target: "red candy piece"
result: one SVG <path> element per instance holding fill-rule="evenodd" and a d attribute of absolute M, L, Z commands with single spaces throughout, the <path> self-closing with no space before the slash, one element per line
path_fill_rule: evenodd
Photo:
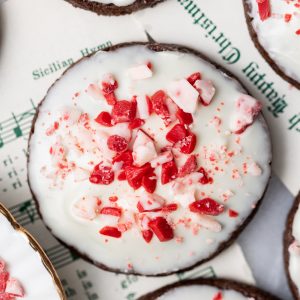
<path fill-rule="evenodd" d="M 285 22 L 290 22 L 291 18 L 292 18 L 292 14 L 285 14 L 284 16 Z"/>
<path fill-rule="evenodd" d="M 229 217 L 234 218 L 235 218 L 239 216 L 239 213 L 231 209 L 228 210 Z"/>
<path fill-rule="evenodd" d="M 221 292 L 218 292 L 213 298 L 212 300 L 223 300 L 223 297 Z"/>
<path fill-rule="evenodd" d="M 142 235 L 144 239 L 147 243 L 150 243 L 153 237 L 153 232 L 150 230 L 143 230 L 142 233 Z"/>
<path fill-rule="evenodd" d="M 144 125 L 145 123 L 146 122 L 142 119 L 136 118 L 138 119 L 135 119 L 129 123 L 128 128 L 131 130 L 136 129 Z"/>
<path fill-rule="evenodd" d="M 126 150 L 128 146 L 128 144 L 127 140 L 123 137 L 117 135 L 113 135 L 108 138 L 107 143 L 109 149 L 116 152 L 122 152 Z"/>
<path fill-rule="evenodd" d="M 119 173 L 118 178 L 118 180 L 121 181 L 125 181 L 126 179 L 126 174 L 124 170 L 123 170 Z"/>
<path fill-rule="evenodd" d="M 99 233 L 103 235 L 112 237 L 116 238 L 120 238 L 122 235 L 122 233 L 117 229 L 119 228 L 108 226 L 106 226 L 102 228 L 99 232 Z"/>
<path fill-rule="evenodd" d="M 183 110 L 179 108 L 177 112 L 176 111 L 176 116 L 181 124 L 184 125 L 189 125 L 193 123 L 193 118 L 191 113 L 187 113 L 183 111 Z"/>
<path fill-rule="evenodd" d="M 167 96 L 165 92 L 161 90 L 159 90 L 151 97 L 152 105 L 152 109 L 164 122 L 167 127 L 171 122 L 170 113 L 166 104 L 166 102 Z"/>
<path fill-rule="evenodd" d="M 184 139 L 179 142 L 179 147 L 181 152 L 185 154 L 189 154 L 193 152 L 195 148 L 197 140 L 196 135 L 192 133 L 189 133 Z"/>
<path fill-rule="evenodd" d="M 171 203 L 167 205 L 162 208 L 162 212 L 169 212 L 176 211 L 178 209 L 178 205 L 175 203 Z"/>
<path fill-rule="evenodd" d="M 109 199 L 110 200 L 108 201 L 115 202 L 119 199 L 118 198 L 117 196 L 110 196 Z"/>
<path fill-rule="evenodd" d="M 269 0 L 257 0 L 258 8 L 260 17 L 262 21 L 263 21 L 267 19 L 271 16 L 271 9 Z"/>
<path fill-rule="evenodd" d="M 142 185 L 147 192 L 150 193 L 154 193 L 154 192 L 156 188 L 157 182 L 156 175 L 153 173 L 152 173 L 148 175 L 143 177 L 142 180 Z"/>
<path fill-rule="evenodd" d="M 118 207 L 103 207 L 100 212 L 100 214 L 110 215 L 120 217 L 122 214 L 122 209 Z"/>
<path fill-rule="evenodd" d="M 157 212 L 162 210 L 161 208 L 147 209 L 145 209 L 140 201 L 137 203 L 137 208 L 140 213 L 149 212 Z"/>
<path fill-rule="evenodd" d="M 205 199 L 195 201 L 189 205 L 190 211 L 207 215 L 211 215 L 216 216 L 224 212 L 224 205 L 220 204 L 214 200 L 210 198 L 203 198 Z"/>
<path fill-rule="evenodd" d="M 186 161 L 185 163 L 180 169 L 178 173 L 178 177 L 183 177 L 192 173 L 193 172 L 195 172 L 197 168 L 197 160 L 195 155 L 191 155 Z"/>
<path fill-rule="evenodd" d="M 196 81 L 201 79 L 201 75 L 200 72 L 196 72 L 192 74 L 187 78 L 187 81 L 192 85 L 194 85 Z"/>
<path fill-rule="evenodd" d="M 136 115 L 136 102 L 134 101 L 120 100 L 122 101 L 118 101 L 113 107 L 112 112 L 112 118 L 115 124 L 116 123 L 129 122 L 133 121 Z"/>
<path fill-rule="evenodd" d="M 100 163 L 94 167 L 94 169 L 89 178 L 90 182 L 94 184 L 98 184 L 109 185 L 114 179 L 114 172 L 113 172 L 111 167 L 107 166 L 104 166 Z"/>
<path fill-rule="evenodd" d="M 9 273 L 4 271 L 5 272 L 0 272 L 0 294 L 4 292 L 6 287 L 7 280 L 9 279 Z"/>
<path fill-rule="evenodd" d="M 203 167 L 200 167 L 198 171 L 198 172 L 203 174 L 203 177 L 198 181 L 202 184 L 209 184 L 213 183 L 213 179 L 210 177 L 209 176 L 206 171 Z"/>
<path fill-rule="evenodd" d="M 174 235 L 172 227 L 170 226 L 165 218 L 161 217 L 156 217 L 155 219 L 151 220 L 148 224 L 149 228 L 151 229 L 161 242 L 169 241 L 170 240 L 174 238 Z"/>
<path fill-rule="evenodd" d="M 123 162 L 123 164 L 122 169 L 123 169 L 128 166 L 132 166 L 133 162 L 132 152 L 131 150 L 127 150 L 118 154 L 114 157 L 112 162 L 113 164 L 117 162 Z"/>
<path fill-rule="evenodd" d="M 106 100 L 109 105 L 114 105 L 117 101 L 114 91 L 118 88 L 118 84 L 117 81 L 112 78 L 112 82 L 107 82 L 103 81 L 102 84 L 102 93 Z"/>
<path fill-rule="evenodd" d="M 188 132 L 184 126 L 180 124 L 177 124 L 167 133 L 166 138 L 168 141 L 174 144 L 184 139 L 188 134 Z"/>
<path fill-rule="evenodd" d="M 107 112 L 103 111 L 105 112 L 101 112 L 96 118 L 95 121 L 100 124 L 107 127 L 111 127 L 113 126 L 112 123 L 112 119 L 111 115 Z"/>
<path fill-rule="evenodd" d="M 177 178 L 178 172 L 178 170 L 176 164 L 174 160 L 171 161 L 163 164 L 162 163 L 161 181 L 162 184 L 166 184 L 171 181 Z"/>
<path fill-rule="evenodd" d="M 153 168 L 152 170 L 150 163 L 148 163 L 140 167 L 131 166 L 125 168 L 126 179 L 127 179 L 129 185 L 135 190 L 142 186 L 142 181 L 144 176 L 148 173 L 152 172 Z"/>

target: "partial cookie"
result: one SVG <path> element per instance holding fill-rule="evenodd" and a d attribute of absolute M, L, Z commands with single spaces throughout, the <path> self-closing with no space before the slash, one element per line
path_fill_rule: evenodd
<path fill-rule="evenodd" d="M 285 234 L 284 241 L 284 253 L 285 267 L 288 277 L 289 284 L 295 299 L 300 299 L 300 212 L 299 208 L 300 200 L 300 193 L 295 201 L 291 210 L 288 216 Z"/>
<path fill-rule="evenodd" d="M 42 249 L 29 233 L 17 223 L 5 207 L 0 202 L 0 292 L 0 299 L 7 300 L 25 299 L 36 300 L 62 300 L 66 299 L 59 279 L 51 263 Z"/>
<path fill-rule="evenodd" d="M 270 176 L 271 147 L 268 129 L 260 112 L 261 104 L 246 93 L 242 85 L 225 70 L 207 60 L 202 54 L 181 46 L 162 44 L 129 43 L 116 46 L 83 59 L 71 67 L 50 89 L 38 110 L 29 144 L 29 157 L 28 168 L 30 185 L 43 219 L 54 235 L 94 264 L 110 271 L 148 275 L 164 275 L 191 268 L 213 257 L 230 245 L 253 216 L 263 195 Z"/>
<path fill-rule="evenodd" d="M 193 280 L 181 281 L 161 288 L 153 292 L 139 298 L 138 300 L 197 300 L 201 299 L 210 300 L 275 300 L 279 298 L 277 298 L 253 286 L 228 280 L 220 279 L 197 279 Z"/>
<path fill-rule="evenodd" d="M 251 0 L 243 0 L 246 19 L 250 34 L 255 45 L 265 59 L 274 70 L 276 72 L 284 79 L 300 90 L 300 5 L 294 1 L 262 0 L 263 1 Z"/>
<path fill-rule="evenodd" d="M 165 0 L 65 0 L 73 5 L 73 6 L 94 12 L 100 15 L 116 16 L 128 14 L 145 8 L 152 7 L 157 4 Z"/>

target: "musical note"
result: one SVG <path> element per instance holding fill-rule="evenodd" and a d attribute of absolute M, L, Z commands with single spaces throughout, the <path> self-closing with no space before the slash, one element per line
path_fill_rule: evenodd
<path fill-rule="evenodd" d="M 31 99 L 31 104 L 32 108 L 22 113 L 16 115 L 16 114 L 12 113 L 12 117 L 8 119 L 1 122 L 0 123 L 0 129 L 1 133 L 0 138 L 0 148 L 1 148 L 5 145 L 12 142 L 21 137 L 26 137 L 29 135 L 31 128 L 33 118 L 36 112 L 36 107 Z"/>
<path fill-rule="evenodd" d="M 15 218 L 22 226 L 26 226 L 34 223 L 40 219 L 36 206 L 33 200 L 31 199 L 30 199 L 26 201 L 12 207 L 10 209 L 11 212 Z"/>
<path fill-rule="evenodd" d="M 13 130 L 17 138 L 22 136 L 23 134 L 22 130 L 16 117 L 13 112 L 12 114 L 13 118 L 16 124 L 16 127 L 13 128 Z"/>
<path fill-rule="evenodd" d="M 31 200 L 29 201 L 27 201 L 20 206 L 19 211 L 22 213 L 26 213 L 31 223 L 34 223 L 35 219 L 36 210 L 35 209 L 32 204 Z"/>

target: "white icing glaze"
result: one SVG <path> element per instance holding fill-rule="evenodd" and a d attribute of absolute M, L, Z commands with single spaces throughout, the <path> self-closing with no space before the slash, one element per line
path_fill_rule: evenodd
<path fill-rule="evenodd" d="M 289 257 L 289 271 L 292 281 L 294 282 L 300 293 L 300 243 L 299 245 L 300 237 L 300 209 L 298 208 L 294 218 L 292 230 L 292 234 L 295 239 L 294 244 L 290 245 L 289 252 L 290 256 Z"/>
<path fill-rule="evenodd" d="M 134 3 L 137 0 L 93 0 L 91 1 L 96 2 L 104 4 L 113 4 L 117 6 L 126 6 Z"/>
<path fill-rule="evenodd" d="M 90 58 L 83 60 L 68 71 L 49 92 L 40 109 L 34 132 L 30 142 L 30 152 L 29 175 L 31 186 L 40 204 L 40 209 L 45 221 L 51 228 L 54 234 L 94 260 L 110 267 L 126 271 L 133 267 L 134 271 L 145 274 L 155 274 L 174 271 L 190 266 L 212 254 L 250 214 L 263 193 L 269 178 L 271 154 L 270 142 L 264 121 L 261 116 L 241 135 L 236 135 L 229 132 L 230 119 L 242 90 L 238 83 L 229 79 L 204 61 L 195 56 L 176 52 L 165 52 L 155 53 L 142 46 L 132 46 L 108 53 L 100 52 Z M 116 217 L 101 215 L 90 221 L 76 217 L 72 212 L 73 205 L 83 196 L 98 196 L 104 206 L 111 206 L 108 197 L 115 195 L 119 196 L 118 205 L 130 211 L 125 212 L 127 219 L 134 221 L 132 211 L 136 212 L 136 197 L 145 194 L 142 188 L 138 189 L 133 196 L 133 189 L 124 181 L 115 181 L 109 185 L 92 185 L 88 180 L 76 181 L 72 175 L 67 176 L 63 182 L 55 176 L 56 187 L 53 187 L 54 179 L 50 177 L 54 166 L 48 151 L 58 139 L 62 141 L 67 149 L 68 161 L 74 161 L 81 168 L 91 171 L 90 160 L 99 162 L 102 156 L 97 152 L 82 155 L 67 145 L 72 139 L 62 125 L 52 136 L 46 136 L 45 132 L 64 111 L 73 109 L 72 115 L 68 122 L 74 123 L 69 129 L 78 136 L 78 127 L 72 119 L 78 118 L 77 110 L 88 113 L 93 120 L 101 111 L 110 111 L 111 107 L 107 105 L 105 99 L 99 100 L 84 92 L 90 83 L 97 82 L 107 73 L 113 73 L 119 84 L 116 94 L 119 99 L 131 99 L 134 94 L 146 94 L 151 95 L 158 90 L 166 87 L 171 82 L 188 76 L 199 70 L 205 79 L 212 79 L 218 93 L 208 107 L 198 104 L 191 129 L 199 138 L 194 152 L 201 153 L 197 163 L 207 169 L 213 169 L 213 183 L 205 185 L 196 184 L 202 176 L 199 172 L 177 180 L 174 189 L 174 181 L 162 186 L 159 179 L 155 193 L 165 199 L 167 203 L 174 203 L 174 194 L 186 194 L 195 189 L 197 199 L 207 196 L 221 202 L 226 198 L 225 206 L 238 212 L 238 217 L 230 218 L 227 211 L 216 217 L 207 217 L 192 213 L 183 204 L 178 210 L 167 216 L 168 221 L 177 224 L 175 230 L 175 238 L 170 241 L 162 243 L 155 236 L 148 245 L 141 236 L 140 229 L 135 225 L 118 239 L 106 237 L 97 233 L 104 225 L 115 224 Z M 166 145 L 165 135 L 175 123 L 166 128 L 161 118 L 153 113 L 146 121 L 142 128 L 150 134 L 155 134 L 154 139 L 158 148 Z M 125 75 L 128 69 L 149 60 L 153 66 L 153 77 L 133 82 Z M 243 173 L 243 165 L 245 161 L 255 161 L 260 167 L 262 172 L 259 177 Z M 188 156 L 181 153 L 175 153 L 179 166 L 183 164 Z M 113 131 L 113 127 L 104 127 L 93 122 L 94 128 L 100 128 L 108 134 Z M 82 140 L 86 148 L 93 147 L 86 136 Z M 157 167 L 154 171 L 160 179 L 161 168 Z M 217 114 L 221 122 L 211 122 Z M 190 186 L 181 184 L 185 181 L 195 182 Z M 216 166 L 214 159 L 219 159 L 218 170 L 214 170 Z M 190 195 L 181 201 L 192 201 Z M 152 213 L 147 214 L 153 217 L 163 213 Z M 191 227 L 185 222 L 189 218 Z M 206 243 L 211 239 L 215 243 Z M 75 92 L 81 93 L 74 97 Z M 106 155 L 111 155 L 107 150 Z"/>
<path fill-rule="evenodd" d="M 39 255 L 30 245 L 27 239 L 22 233 L 15 231 L 7 219 L 0 212 L 0 259 L 3 259 L 7 264 L 7 269 L 11 276 L 19 280 L 25 291 L 25 296 L 21 299 L 28 300 L 38 300 L 42 299 L 47 300 L 59 300 L 61 299 L 57 291 L 51 276 L 43 264 Z"/>
<path fill-rule="evenodd" d="M 251 15 L 253 18 L 252 25 L 257 33 L 260 44 L 263 46 L 270 56 L 281 69 L 289 76 L 300 82 L 300 35 L 296 35 L 296 31 L 300 29 L 300 8 L 294 5 L 298 3 L 297 1 L 275 0 L 270 0 L 271 11 L 272 15 L 264 21 L 261 21 L 258 11 L 257 0 L 247 0 L 251 5 Z M 285 22 L 284 15 L 286 14 L 291 14 L 292 18 L 289 22 Z"/>
<path fill-rule="evenodd" d="M 197 300 L 201 299 L 210 300 L 214 300 L 217 294 L 221 292 L 222 300 L 249 300 L 249 298 L 245 296 L 238 292 L 231 290 L 220 290 L 215 287 L 203 285 L 192 285 L 186 286 L 179 287 L 169 291 L 163 295 L 156 300 L 183 300 L 187 299 L 192 300 Z"/>

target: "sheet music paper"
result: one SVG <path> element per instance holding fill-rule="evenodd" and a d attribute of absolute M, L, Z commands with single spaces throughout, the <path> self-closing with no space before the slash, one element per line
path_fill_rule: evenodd
<path fill-rule="evenodd" d="M 0 198 L 20 223 L 28 229 L 41 243 L 59 273 L 68 298 L 74 300 L 96 299 L 111 300 L 134 299 L 138 296 L 165 284 L 186 278 L 207 277 L 215 277 L 219 276 L 234 278 L 253 284 L 251 272 L 238 245 L 233 246 L 215 259 L 189 272 L 161 278 L 146 278 L 129 275 L 117 275 L 103 271 L 85 262 L 58 242 L 47 230 L 40 219 L 38 213 L 27 184 L 26 166 L 27 142 L 32 119 L 38 104 L 44 96 L 51 85 L 68 66 L 83 56 L 116 43 L 127 41 L 147 41 L 143 26 L 144 19 L 137 25 L 137 18 L 133 16 L 117 17 L 101 17 L 86 11 L 74 8 L 62 0 L 9 0 L 0 6 L 1 29 L 0 38 L 0 93 L 1 97 L 0 122 Z M 144 10 L 144 18 L 152 10 Z M 160 39 L 154 32 L 150 30 L 154 38 Z"/>

